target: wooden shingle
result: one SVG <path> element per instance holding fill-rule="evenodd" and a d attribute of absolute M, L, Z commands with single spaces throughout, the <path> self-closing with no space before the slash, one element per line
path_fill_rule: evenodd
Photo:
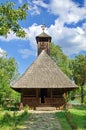
<path fill-rule="evenodd" d="M 63 88 L 68 89 L 66 88 L 70 89 L 77 88 L 77 85 L 74 84 L 60 69 L 47 53 L 43 50 L 41 53 L 33 63 L 25 72 L 13 85 L 12 83 L 12 87 L 13 89 L 26 88 Z"/>

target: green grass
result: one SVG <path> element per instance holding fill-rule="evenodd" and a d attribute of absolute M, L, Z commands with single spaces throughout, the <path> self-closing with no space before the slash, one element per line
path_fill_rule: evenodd
<path fill-rule="evenodd" d="M 70 109 L 70 115 L 72 115 L 72 119 L 70 119 L 70 123 L 72 124 L 75 123 L 77 130 L 86 130 L 86 106 L 85 105 L 83 106 L 75 107 L 72 109 Z"/>
<path fill-rule="evenodd" d="M 65 114 L 65 112 L 57 112 L 56 115 L 57 116 L 62 127 L 62 130 L 71 130 L 71 128 L 69 124 L 66 119 Z"/>
<path fill-rule="evenodd" d="M 26 112 L 28 111 L 20 112 L 16 112 L 18 111 L 13 112 L 11 111 L 7 111 L 3 110 L 3 112 L 1 109 L 0 114 L 0 130 L 19 130 L 22 125 L 23 125 L 24 121 L 28 119 L 30 115 L 30 113 Z"/>
<path fill-rule="evenodd" d="M 84 106 L 75 106 L 71 109 L 69 109 L 66 113 L 65 111 L 61 112 L 57 112 L 56 115 L 57 116 L 62 127 L 62 130 L 70 130 L 74 129 L 79 130 L 86 130 L 86 105 L 82 105 Z M 14 111 L 16 112 L 10 111 L 0 110 L 0 130 L 18 130 L 22 129 L 22 126 L 25 121 L 29 118 L 30 114 L 31 113 L 27 113 L 27 111 L 21 112 Z"/>
<path fill-rule="evenodd" d="M 60 122 L 63 129 L 64 130 L 69 130 L 73 129 L 80 130 L 86 130 L 86 105 L 82 106 L 76 106 L 71 109 L 67 112 L 57 112 L 56 115 L 58 118 Z"/>

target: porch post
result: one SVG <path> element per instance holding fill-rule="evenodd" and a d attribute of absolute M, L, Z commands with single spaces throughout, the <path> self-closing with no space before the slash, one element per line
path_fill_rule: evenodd
<path fill-rule="evenodd" d="M 38 87 L 36 90 L 36 97 L 38 100 Z"/>
<path fill-rule="evenodd" d="M 50 90 L 50 98 L 52 98 L 52 87 Z"/>

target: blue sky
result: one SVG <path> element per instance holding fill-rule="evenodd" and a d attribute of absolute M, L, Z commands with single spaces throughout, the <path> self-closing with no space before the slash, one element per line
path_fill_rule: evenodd
<path fill-rule="evenodd" d="M 27 33 L 26 38 L 23 39 L 21 38 L 16 37 L 11 31 L 11 33 L 7 38 L 3 37 L 0 36 L 0 56 L 4 55 L 5 51 L 7 53 L 9 57 L 13 57 L 17 61 L 19 70 L 20 73 L 24 73 L 28 66 L 30 66 L 37 57 L 37 46 L 35 38 L 37 34 L 38 35 L 42 32 L 41 27 L 42 23 L 46 23 L 46 27 L 45 32 L 52 36 L 52 42 L 54 42 L 56 44 L 61 46 L 63 51 L 67 56 L 72 57 L 79 54 L 86 54 L 86 0 L 10 0 L 8 1 L 15 2 L 16 6 L 20 6 L 25 2 L 27 2 L 29 7 L 28 15 L 27 16 L 26 20 L 19 22 L 22 27 L 26 32 Z M 6 0 L 0 0 L 1 3 L 6 2 Z"/>

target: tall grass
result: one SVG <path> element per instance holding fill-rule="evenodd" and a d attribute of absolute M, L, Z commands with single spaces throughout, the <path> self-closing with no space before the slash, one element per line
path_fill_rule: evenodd
<path fill-rule="evenodd" d="M 0 117 L 1 117 L 0 120 L 0 130 L 18 130 L 19 126 L 21 126 L 26 119 L 29 118 L 30 115 L 31 114 L 26 111 L 22 112 L 23 113 L 16 112 L 14 111 L 13 113 L 8 111 L 6 112 L 1 116 Z"/>

